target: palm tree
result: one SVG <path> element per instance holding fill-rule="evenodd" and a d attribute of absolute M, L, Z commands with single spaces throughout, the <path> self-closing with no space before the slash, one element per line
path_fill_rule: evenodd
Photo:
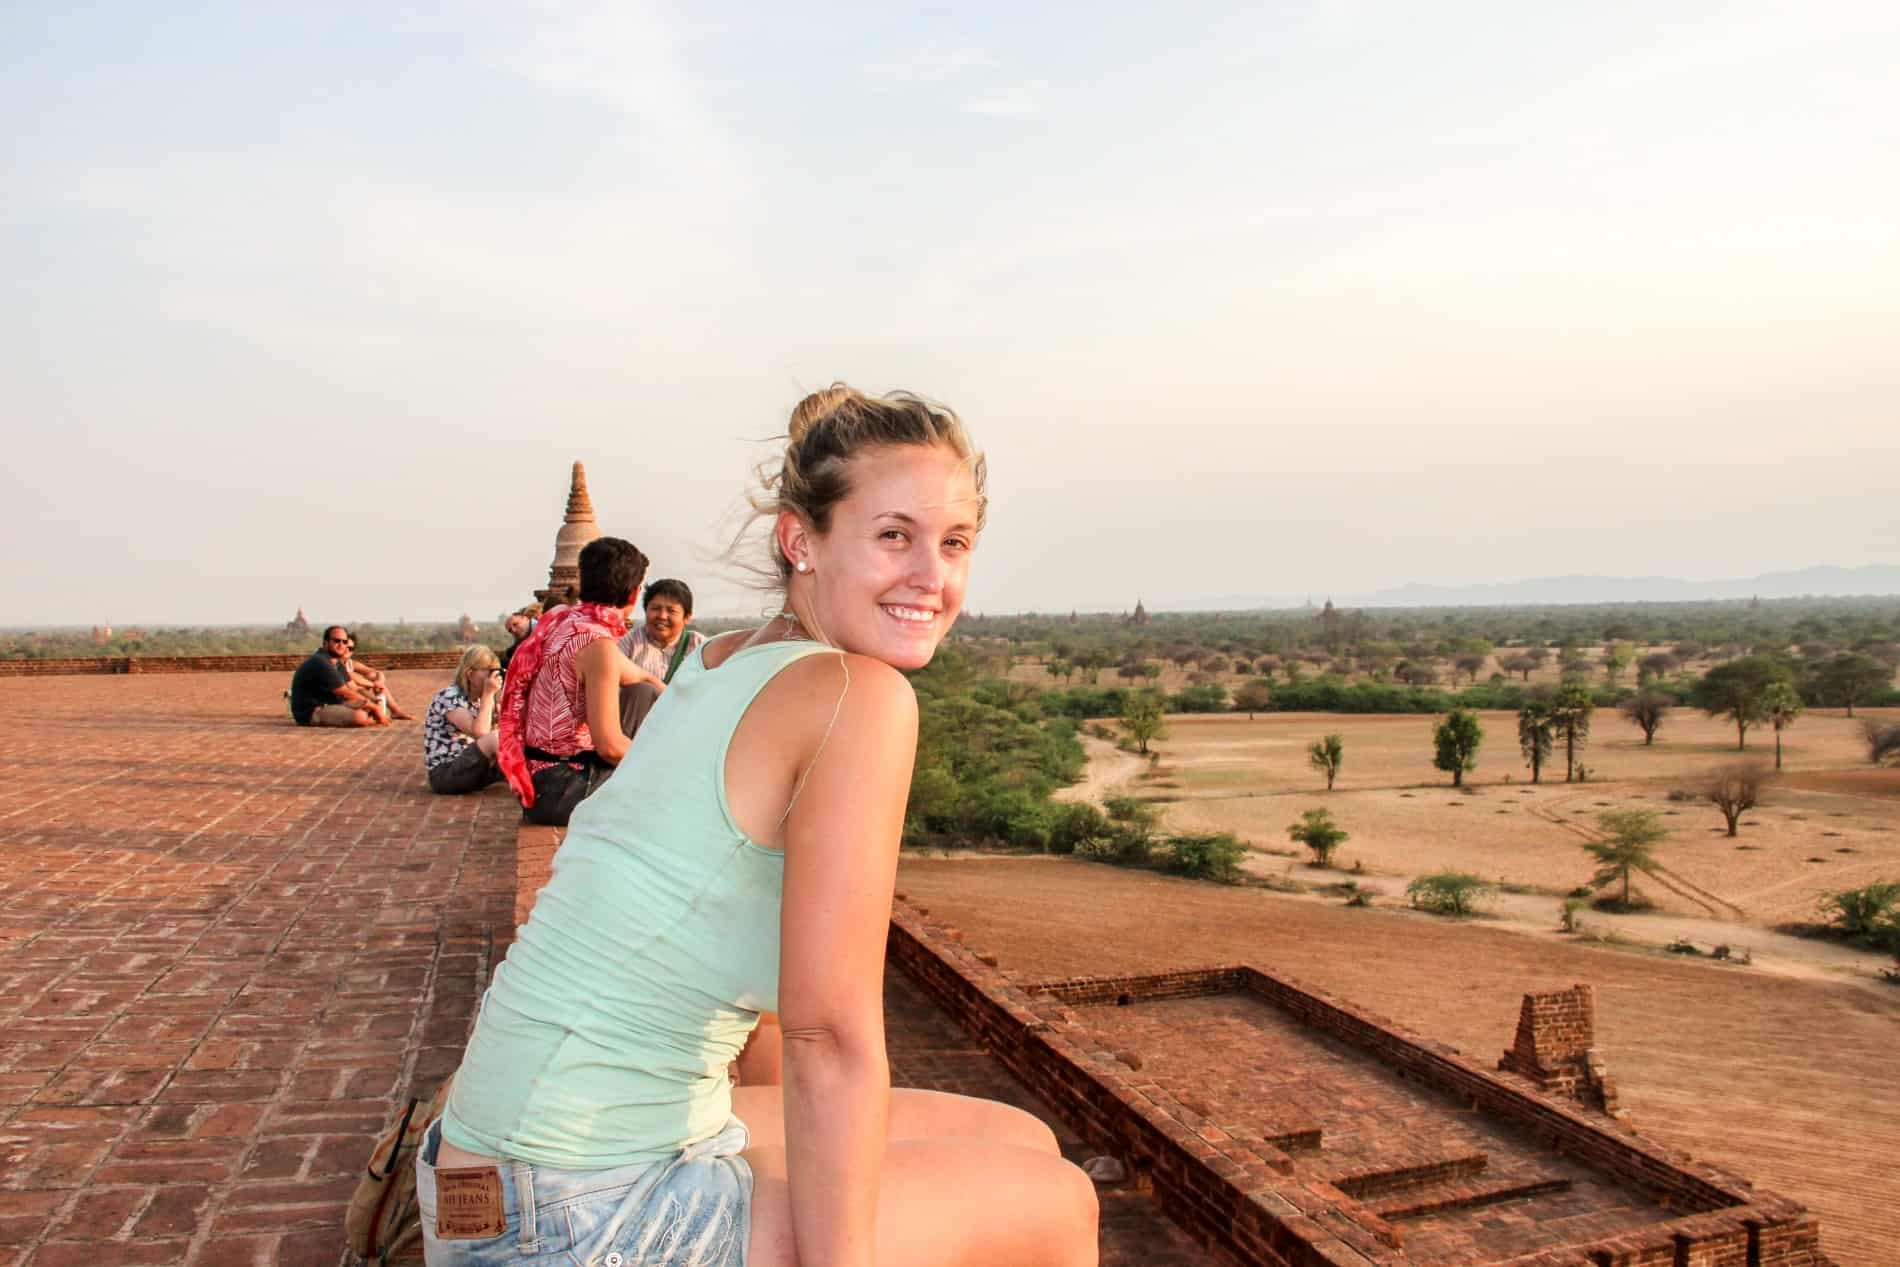
<path fill-rule="evenodd" d="M 1776 739 L 1775 769 L 1779 770 L 1782 766 L 1782 731 L 1793 723 L 1803 711 L 1803 703 L 1795 687 L 1784 681 L 1778 681 L 1771 684 L 1763 694 L 1762 703 L 1763 716 L 1774 728 Z"/>
<path fill-rule="evenodd" d="M 1337 733 L 1331 733 L 1309 745 L 1308 752 L 1309 764 L 1325 775 L 1328 792 L 1333 790 L 1335 780 L 1343 762 L 1343 737 Z"/>
<path fill-rule="evenodd" d="M 1534 783 L 1541 783 L 1541 767 L 1551 754 L 1554 741 L 1554 725 L 1547 699 L 1534 696 L 1527 701 L 1518 714 L 1518 734 L 1521 750 L 1532 771 Z"/>
<path fill-rule="evenodd" d="M 1605 840 L 1585 842 L 1582 847 L 1596 858 L 1601 866 L 1591 882 L 1594 887 L 1602 887 L 1620 878 L 1623 886 L 1621 902 L 1626 908 L 1630 900 L 1630 872 L 1633 868 L 1646 870 L 1657 866 L 1652 848 L 1668 836 L 1668 829 L 1661 823 L 1659 813 L 1651 810 L 1611 810 L 1598 815 L 1598 824 L 1608 835 Z"/>

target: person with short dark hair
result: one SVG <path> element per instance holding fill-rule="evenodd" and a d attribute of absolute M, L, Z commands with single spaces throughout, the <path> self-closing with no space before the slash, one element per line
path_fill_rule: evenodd
<path fill-rule="evenodd" d="M 644 591 L 645 623 L 630 629 L 618 642 L 620 650 L 636 665 L 669 683 L 679 664 L 705 641 L 704 635 L 687 629 L 693 610 L 692 592 L 684 582 L 673 578 L 662 578 L 649 584 Z"/>
<path fill-rule="evenodd" d="M 660 678 L 632 664 L 616 646 L 638 599 L 648 560 L 631 542 L 602 536 L 581 549 L 579 602 L 547 612 L 513 656 L 502 704 L 498 759 L 530 822 L 563 827 L 575 806 L 601 784 L 625 754 L 634 728 L 664 685 Z M 623 688 L 637 688 L 638 698 L 629 697 Z"/>
<path fill-rule="evenodd" d="M 362 689 L 346 668 L 351 637 L 346 627 L 332 624 L 324 629 L 321 645 L 294 672 L 290 689 L 290 709 L 293 720 L 300 726 L 348 727 L 387 724 L 388 718 L 374 698 Z"/>

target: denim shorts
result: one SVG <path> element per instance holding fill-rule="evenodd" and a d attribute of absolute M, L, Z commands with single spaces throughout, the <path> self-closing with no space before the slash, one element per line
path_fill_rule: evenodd
<path fill-rule="evenodd" d="M 512 1161 L 498 1167 L 506 1230 L 492 1238 L 441 1241 L 436 1238 L 436 1183 L 433 1162 L 440 1144 L 440 1122 L 430 1126 L 417 1157 L 417 1190 L 427 1267 L 495 1267 L 502 1264 L 559 1264 L 565 1267 L 746 1267 L 753 1179 L 748 1163 L 739 1155 L 749 1142 L 745 1126 L 735 1118 L 716 1136 L 688 1147 L 676 1159 L 597 1171 L 561 1170 Z"/>

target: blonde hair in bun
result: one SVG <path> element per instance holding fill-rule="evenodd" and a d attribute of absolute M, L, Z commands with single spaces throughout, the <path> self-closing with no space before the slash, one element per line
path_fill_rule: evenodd
<path fill-rule="evenodd" d="M 978 528 L 987 515 L 986 463 L 955 411 L 906 391 L 871 397 L 840 381 L 800 399 L 791 412 L 780 460 L 762 464 L 756 472 L 758 487 L 748 498 L 753 512 L 738 539 L 754 525 L 790 510 L 800 515 L 818 533 L 828 532 L 832 510 L 850 491 L 850 462 L 868 450 L 891 446 L 942 445 L 968 464 L 978 497 Z M 783 555 L 774 535 L 769 543 L 770 565 L 763 569 L 754 568 L 771 586 L 782 586 L 792 574 L 792 565 Z"/>

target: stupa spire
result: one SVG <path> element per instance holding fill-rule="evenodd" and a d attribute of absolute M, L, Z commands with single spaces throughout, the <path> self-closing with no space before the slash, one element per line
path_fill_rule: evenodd
<path fill-rule="evenodd" d="M 570 490 L 566 506 L 565 519 L 566 523 L 594 522 L 594 513 L 586 481 L 586 474 L 582 462 L 574 461 L 572 468 Z"/>

